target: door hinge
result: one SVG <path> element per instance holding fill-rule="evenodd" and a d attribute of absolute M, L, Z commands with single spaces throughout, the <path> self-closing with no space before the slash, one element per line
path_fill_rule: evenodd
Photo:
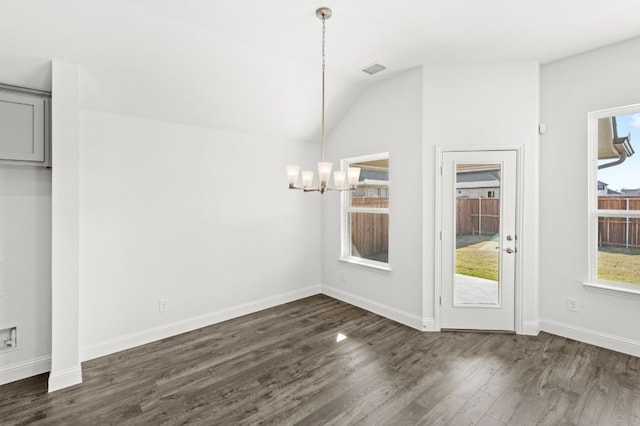
<path fill-rule="evenodd" d="M 442 240 L 442 231 L 440 231 L 439 234 L 439 239 Z"/>
<path fill-rule="evenodd" d="M 439 296 L 439 304 L 441 307 L 442 303 L 442 296 Z"/>
<path fill-rule="evenodd" d="M 443 167 L 441 164 L 440 169 L 440 174 L 442 177 L 443 173 Z"/>

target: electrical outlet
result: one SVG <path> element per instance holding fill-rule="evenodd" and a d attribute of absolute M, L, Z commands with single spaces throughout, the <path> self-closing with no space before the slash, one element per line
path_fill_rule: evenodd
<path fill-rule="evenodd" d="M 4 329 L 0 330 L 0 350 L 16 349 L 18 346 L 17 331 L 17 327 L 11 327 Z"/>
<path fill-rule="evenodd" d="M 168 299 L 160 299 L 159 302 L 159 312 L 164 312 L 168 311 L 169 307 L 168 305 L 169 301 Z"/>
<path fill-rule="evenodd" d="M 567 301 L 567 306 L 568 310 L 574 312 L 578 312 L 579 308 L 579 304 L 577 299 L 572 298 L 568 298 Z"/>

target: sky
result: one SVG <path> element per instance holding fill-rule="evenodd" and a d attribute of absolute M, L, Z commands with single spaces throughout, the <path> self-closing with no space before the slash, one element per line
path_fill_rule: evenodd
<path fill-rule="evenodd" d="M 608 184 L 610 189 L 618 191 L 623 188 L 631 189 L 640 188 L 640 112 L 627 115 L 616 116 L 617 127 L 619 136 L 630 135 L 631 144 L 635 152 L 632 156 L 627 158 L 625 162 L 619 165 L 603 169 L 598 170 L 598 180 Z M 615 160 L 604 160 L 598 163 L 604 163 L 613 161 Z"/>

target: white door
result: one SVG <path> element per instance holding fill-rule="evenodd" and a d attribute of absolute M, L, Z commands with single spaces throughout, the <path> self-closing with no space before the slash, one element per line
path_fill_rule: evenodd
<path fill-rule="evenodd" d="M 446 152 L 442 154 L 442 239 L 441 250 L 442 268 L 440 326 L 447 329 L 515 330 L 515 260 L 517 255 L 516 206 L 517 151 L 482 151 Z"/>

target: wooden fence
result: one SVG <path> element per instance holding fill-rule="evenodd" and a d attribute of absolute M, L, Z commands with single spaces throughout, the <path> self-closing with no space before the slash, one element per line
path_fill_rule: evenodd
<path fill-rule="evenodd" d="M 364 258 L 377 258 L 388 252 L 388 246 L 389 214 L 351 213 L 352 243 L 360 256 Z M 352 197 L 351 205 L 354 207 L 375 208 L 388 208 L 389 203 L 388 198 L 380 197 Z"/>
<path fill-rule="evenodd" d="M 598 245 L 608 247 L 640 248 L 640 219 L 636 218 L 620 217 L 600 217 L 598 220 Z M 640 210 L 640 196 L 603 196 L 598 198 L 598 208 L 612 210 Z"/>
<path fill-rule="evenodd" d="M 352 207 L 377 208 L 388 208 L 389 204 L 389 199 L 386 197 L 359 197 L 353 196 L 351 199 L 351 203 Z"/>
<path fill-rule="evenodd" d="M 462 198 L 457 200 L 457 235 L 465 235 L 472 234 L 476 235 L 487 234 L 492 235 L 499 232 L 500 210 L 500 199 L 488 198 Z M 640 248 L 640 219 L 636 218 L 614 217 L 600 217 L 598 225 L 598 246 L 634 248 Z M 598 199 L 598 209 L 623 210 L 640 210 L 640 196 L 603 196 Z"/>
<path fill-rule="evenodd" d="M 389 214 L 384 214 L 351 213 L 352 243 L 362 258 L 370 258 L 388 252 L 388 246 Z"/>
<path fill-rule="evenodd" d="M 496 198 L 461 198 L 457 200 L 457 224 L 456 235 L 461 235 L 478 234 L 476 235 L 489 234 L 491 235 L 499 233 L 500 219 L 500 200 Z"/>

